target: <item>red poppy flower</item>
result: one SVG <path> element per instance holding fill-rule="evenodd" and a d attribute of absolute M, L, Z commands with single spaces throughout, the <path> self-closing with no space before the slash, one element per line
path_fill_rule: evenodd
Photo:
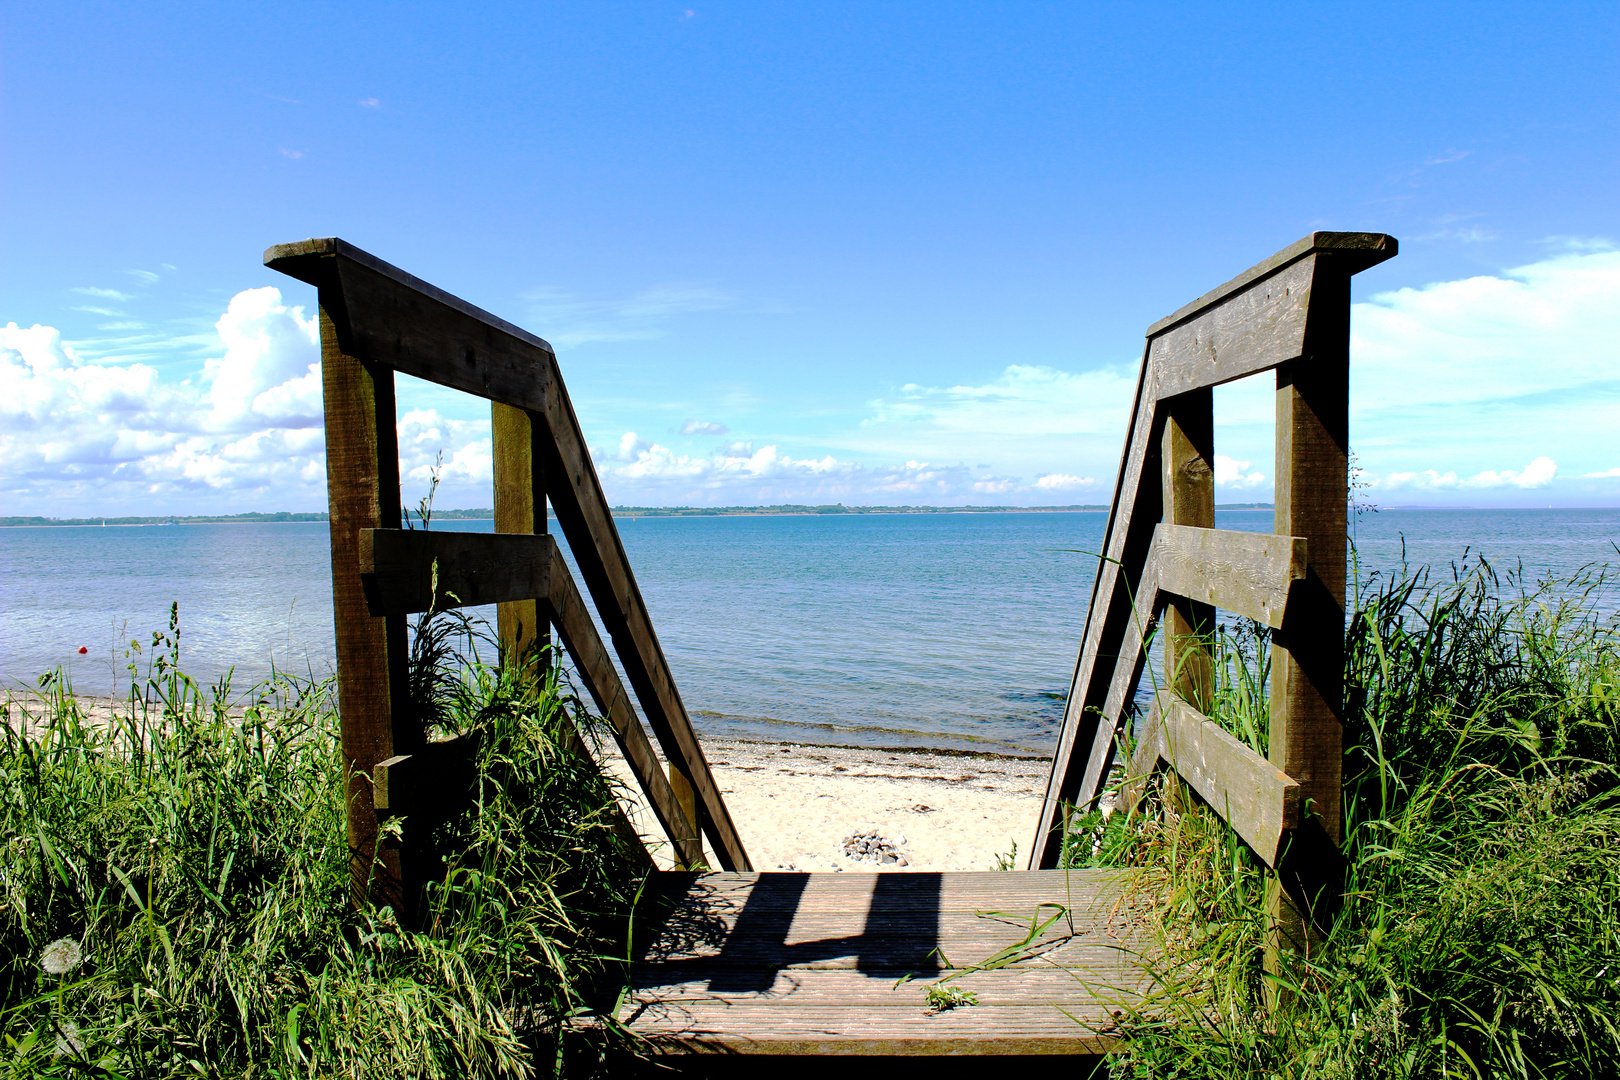
<path fill-rule="evenodd" d="M 82 646 L 78 648 L 78 653 L 82 655 L 87 654 L 88 650 L 87 647 Z"/>

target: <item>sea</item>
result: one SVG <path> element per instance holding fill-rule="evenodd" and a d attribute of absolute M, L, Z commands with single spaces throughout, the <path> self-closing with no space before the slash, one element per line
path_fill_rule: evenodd
<path fill-rule="evenodd" d="M 620 516 L 618 528 L 685 704 L 703 735 L 810 744 L 943 749 L 1040 756 L 1051 753 L 1082 634 L 1106 518 L 1100 511 L 711 517 Z M 182 668 L 201 683 L 227 678 L 238 692 L 279 671 L 306 678 L 331 676 L 334 668 L 328 526 L 316 523 L 0 528 L 0 682 L 14 691 L 37 685 L 40 675 L 60 668 L 78 694 L 127 694 L 132 662 L 144 676 L 154 631 L 165 631 L 177 603 Z M 1453 565 L 1484 559 L 1526 581 L 1567 576 L 1586 566 L 1620 564 L 1620 510 L 1385 510 L 1353 518 L 1358 572 L 1364 577 L 1424 566 L 1449 580 Z M 1221 528 L 1271 531 L 1270 510 L 1218 511 Z M 451 521 L 435 528 L 488 533 L 488 521 Z"/>

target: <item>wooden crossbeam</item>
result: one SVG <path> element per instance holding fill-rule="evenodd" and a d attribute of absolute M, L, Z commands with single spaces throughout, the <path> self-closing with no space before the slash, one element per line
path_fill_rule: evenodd
<path fill-rule="evenodd" d="M 1088 808 L 1098 795 L 1112 758 L 1110 750 L 1134 696 L 1145 665 L 1147 644 L 1157 629 L 1161 613 L 1174 595 L 1185 596 L 1277 626 L 1281 625 L 1291 587 L 1304 577 L 1305 541 L 1299 538 L 1162 524 L 1156 526 L 1148 560 L 1133 595 L 1133 606 L 1101 711 L 1102 721 L 1095 725 L 1079 790 L 1085 794 L 1076 804 Z"/>
<path fill-rule="evenodd" d="M 550 345 L 544 340 L 427 283 L 337 238 L 282 244 L 265 251 L 265 264 L 320 288 L 323 329 L 332 333 L 337 350 L 371 369 L 399 371 L 523 410 L 543 435 L 536 435 L 547 495 L 627 677 L 671 767 L 678 771 L 695 792 L 701 825 L 722 868 L 750 870 L 750 861 L 692 728 L 632 572 Z M 362 524 L 386 525 L 375 518 Z"/>
<path fill-rule="evenodd" d="M 487 534 L 391 529 L 370 529 L 360 532 L 360 575 L 372 615 L 401 615 L 537 599 L 549 595 L 554 541 L 546 534 Z"/>
<path fill-rule="evenodd" d="M 584 604 L 555 539 L 547 534 L 482 534 L 381 529 L 361 532 L 361 576 L 373 614 L 409 614 L 494 603 L 537 602 L 545 620 L 556 626 L 580 676 L 665 831 L 682 865 L 697 868 L 704 861 L 696 827 L 679 805 Z"/>
<path fill-rule="evenodd" d="M 1118 810 L 1132 812 L 1141 801 L 1147 777 L 1158 760 L 1166 763 L 1215 809 L 1268 865 L 1277 865 L 1285 832 L 1297 828 L 1301 803 L 1301 786 L 1269 761 L 1173 693 L 1157 693 L 1143 722 L 1140 738 L 1116 804 Z"/>
<path fill-rule="evenodd" d="M 1291 587 L 1305 577 L 1307 543 L 1304 538 L 1161 524 L 1156 528 L 1152 552 L 1156 587 L 1162 591 L 1198 600 L 1275 628 L 1281 626 Z"/>

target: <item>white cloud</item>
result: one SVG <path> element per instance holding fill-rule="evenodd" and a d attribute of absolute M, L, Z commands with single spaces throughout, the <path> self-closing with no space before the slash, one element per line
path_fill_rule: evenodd
<path fill-rule="evenodd" d="M 1221 454 L 1216 454 L 1214 460 L 1215 485 L 1219 488 L 1223 487 L 1243 491 L 1253 491 L 1266 485 L 1268 479 L 1259 471 L 1251 471 L 1251 462 L 1246 460 L 1237 460 Z"/>
<path fill-rule="evenodd" d="M 1620 251 L 1564 254 L 1496 276 L 1484 276 L 1379 294 L 1353 308 L 1353 408 L 1360 417 L 1387 408 L 1509 400 L 1555 388 L 1573 388 L 1589 382 L 1614 382 L 1620 356 Z"/>
<path fill-rule="evenodd" d="M 1590 472 L 1581 475 L 1586 478 L 1620 478 L 1620 467 L 1616 467 L 1607 470 Z"/>
<path fill-rule="evenodd" d="M 646 444 L 630 432 L 621 437 L 619 456 L 598 455 L 597 465 L 610 500 L 619 505 L 688 504 L 694 505 L 795 503 L 824 504 L 839 502 L 864 505 L 971 502 L 975 496 L 1004 495 L 1019 488 L 1016 477 L 974 475 L 966 465 L 939 465 L 916 459 L 897 464 L 871 466 L 832 457 L 796 458 L 771 445 L 754 450 L 751 444 L 736 444 L 709 455 L 682 455 L 658 443 Z M 634 448 L 627 461 L 622 450 Z"/>
<path fill-rule="evenodd" d="M 724 425 L 716 422 L 695 420 L 688 420 L 681 426 L 680 433 L 684 435 L 722 435 L 728 433 L 728 428 Z"/>
<path fill-rule="evenodd" d="M 1442 473 L 1433 469 L 1409 472 L 1396 472 L 1383 477 L 1364 473 L 1366 484 L 1370 489 L 1392 491 L 1406 489 L 1434 491 L 1451 491 L 1467 489 L 1539 489 L 1548 487 L 1557 476 L 1558 468 L 1553 459 L 1543 456 L 1533 460 L 1522 470 L 1486 470 L 1465 478 L 1452 471 Z"/>
<path fill-rule="evenodd" d="M 1106 435 L 1121 438 L 1136 388 L 1136 372 L 1115 366 L 1076 374 L 1040 365 L 1010 365 L 996 381 L 981 385 L 959 385 L 943 388 L 906 384 L 893 396 L 871 402 L 872 414 L 861 427 L 877 431 L 891 424 L 978 436 Z"/>
<path fill-rule="evenodd" d="M 1050 473 L 1036 478 L 1035 487 L 1042 491 L 1064 491 L 1094 488 L 1098 486 L 1098 481 L 1092 478 L 1060 473 Z"/>
<path fill-rule="evenodd" d="M 217 323 L 218 351 L 192 379 L 164 380 L 156 368 L 140 362 L 85 359 L 51 327 L 0 327 L 0 382 L 9 392 L 0 397 L 0 495 L 8 512 L 73 516 L 101 512 L 225 512 L 248 509 L 315 509 L 325 506 L 324 441 L 317 323 L 300 308 L 285 306 L 276 288 L 239 292 Z M 402 476 L 408 484 L 424 485 L 435 454 L 444 450 L 446 486 L 467 482 L 477 494 L 471 505 L 488 505 L 491 472 L 488 422 L 442 420 L 431 409 L 406 412 L 399 425 Z"/>
<path fill-rule="evenodd" d="M 81 286 L 74 287 L 71 291 L 81 294 L 120 301 L 127 301 L 133 298 L 130 295 L 116 290 L 97 287 Z"/>
<path fill-rule="evenodd" d="M 361 107 L 373 109 L 380 108 L 380 100 L 375 97 L 368 97 L 359 100 L 358 103 Z"/>

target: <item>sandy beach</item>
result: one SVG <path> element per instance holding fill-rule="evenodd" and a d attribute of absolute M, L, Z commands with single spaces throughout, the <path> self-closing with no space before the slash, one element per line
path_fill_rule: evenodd
<path fill-rule="evenodd" d="M 1035 826 L 1049 767 L 1044 759 L 704 740 L 704 750 L 755 869 L 817 871 L 993 870 L 1017 848 L 1022 859 Z M 638 803 L 627 808 L 661 865 L 669 866 L 667 843 L 652 816 Z M 871 852 L 845 853 L 846 842 L 865 833 Z M 612 762 L 632 793 L 640 794 L 620 761 Z"/>

